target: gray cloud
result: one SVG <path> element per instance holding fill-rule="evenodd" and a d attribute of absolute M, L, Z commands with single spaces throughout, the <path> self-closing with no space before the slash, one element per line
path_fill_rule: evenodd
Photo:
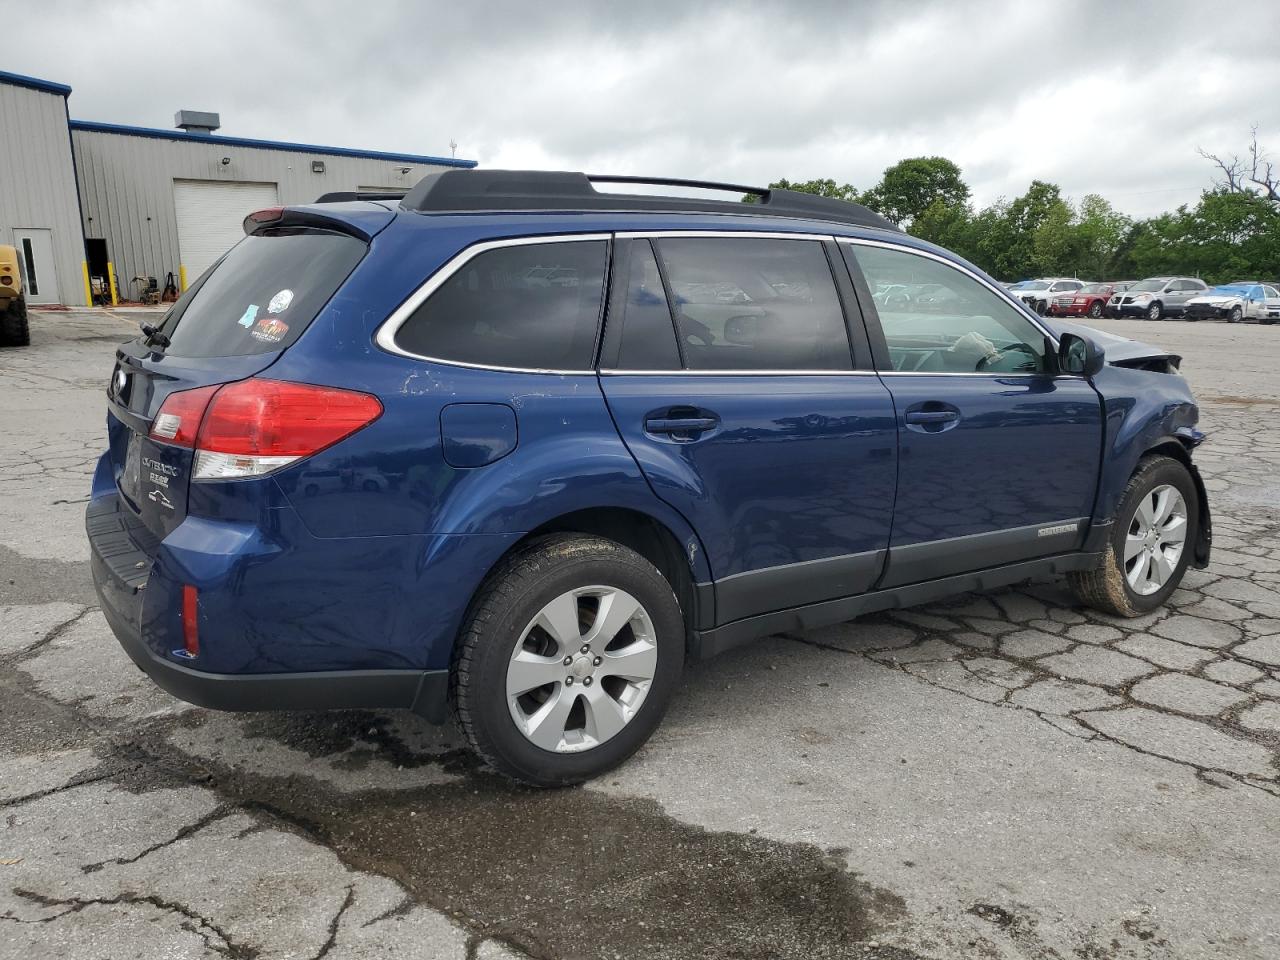
<path fill-rule="evenodd" d="M 72 116 L 166 128 L 179 107 L 220 110 L 226 134 L 448 155 L 450 138 L 485 166 L 531 166 L 710 178 L 741 182 L 828 177 L 870 187 L 887 165 L 905 156 L 942 153 L 960 164 L 980 203 L 1022 192 L 1032 178 L 1053 180 L 1072 196 L 1100 192 L 1130 213 L 1144 214 L 1193 201 L 1212 175 L 1195 148 L 1238 149 L 1256 122 L 1280 151 L 1280 55 L 1266 39 L 1280 35 L 1280 6 L 1263 0 L 1233 3 L 1229 29 L 1219 10 L 1191 0 L 1126 5 L 1108 2 L 784 3 L 343 3 L 276 4 L 238 0 L 202 3 L 103 2 L 87 18 L 82 4 L 0 2 L 22 41 L 7 47 L 6 68 L 72 84 Z"/>

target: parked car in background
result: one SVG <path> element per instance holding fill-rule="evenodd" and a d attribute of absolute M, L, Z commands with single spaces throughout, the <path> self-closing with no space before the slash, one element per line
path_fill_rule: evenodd
<path fill-rule="evenodd" d="M 1043 315 L 1047 312 L 1048 305 L 1057 297 L 1069 293 L 1073 294 L 1085 286 L 1084 282 L 1075 278 L 1043 278 L 1026 281 L 1010 292 L 1021 300 L 1036 313 Z"/>
<path fill-rule="evenodd" d="M 1190 320 L 1211 319 L 1221 319 L 1234 323 L 1252 319 L 1263 324 L 1273 324 L 1280 318 L 1280 293 L 1275 286 L 1257 281 L 1244 280 L 1216 286 L 1206 292 L 1187 301 L 1185 308 L 1185 317 Z"/>
<path fill-rule="evenodd" d="M 1123 280 L 1097 283 L 1088 283 L 1077 291 L 1054 297 L 1047 307 L 1047 314 L 1055 316 L 1087 316 L 1095 320 L 1104 316 L 1108 301 L 1111 296 L 1128 288 L 1131 283 Z"/>
<path fill-rule="evenodd" d="M 1207 290 L 1207 284 L 1200 279 L 1184 277 L 1155 277 L 1139 281 L 1122 293 L 1113 295 L 1108 306 L 1119 316 L 1139 316 L 1152 321 L 1157 321 L 1170 316 L 1181 316 L 1189 300 Z"/>
<path fill-rule="evenodd" d="M 599 192 L 585 174 L 452 170 L 426 176 L 401 202 L 340 202 L 263 210 L 246 218 L 246 235 L 139 338 L 119 346 L 107 388 L 106 434 L 85 517 L 94 579 L 105 617 L 129 656 L 163 688 L 188 701 L 220 709 L 411 708 L 437 721 L 451 713 L 478 755 L 512 778 L 544 786 L 574 784 L 622 763 L 655 731 L 690 659 L 711 657 L 755 638 L 1050 575 L 1064 575 L 1082 603 L 1124 618 L 1155 611 L 1173 594 L 1188 567 L 1208 564 L 1211 518 L 1192 454 L 1202 439 L 1192 390 L 1167 352 L 1033 316 L 974 266 L 857 205 L 781 190 L 761 190 L 758 204 Z M 902 286 L 915 298 L 859 295 Z"/>
<path fill-rule="evenodd" d="M 15 247 L 8 245 L 0 245 L 0 346 L 25 346 L 29 344 L 29 326 L 24 291 L 24 273 L 21 260 Z"/>

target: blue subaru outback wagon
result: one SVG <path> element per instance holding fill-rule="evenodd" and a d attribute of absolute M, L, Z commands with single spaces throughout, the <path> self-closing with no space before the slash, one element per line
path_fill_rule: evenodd
<path fill-rule="evenodd" d="M 86 520 L 95 582 L 109 623 L 130 657 L 168 692 L 218 709 L 410 708 L 438 722 L 450 709 L 476 751 L 502 773 L 540 786 L 576 783 L 622 762 L 654 732 L 690 657 L 708 657 L 756 637 L 1051 574 L 1065 574 L 1083 603 L 1127 617 L 1164 603 L 1189 565 L 1207 564 L 1211 531 L 1204 487 L 1192 462 L 1198 412 L 1174 355 L 1033 315 L 981 271 L 858 206 L 781 190 L 753 191 L 756 204 L 603 192 L 584 174 L 450 171 L 428 176 L 402 199 L 331 196 L 314 205 L 262 210 L 246 218 L 246 237 L 194 284 L 156 327 L 120 347 L 108 390 L 107 449 L 97 466 Z"/>

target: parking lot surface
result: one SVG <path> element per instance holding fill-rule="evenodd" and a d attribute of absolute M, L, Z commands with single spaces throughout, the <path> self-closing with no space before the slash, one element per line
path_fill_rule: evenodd
<path fill-rule="evenodd" d="M 103 444 L 104 391 L 115 343 L 134 331 L 124 313 L 33 313 L 33 346 L 0 355 L 0 957 L 447 958 L 1131 958 L 1280 957 L 1280 431 L 1280 327 L 1102 320 L 1101 327 L 1182 352 L 1209 438 L 1197 456 L 1213 499 L 1216 550 L 1209 570 L 1190 573 L 1168 609 L 1128 622 L 1081 609 L 1055 581 L 982 594 L 759 643 L 689 669 L 671 713 L 652 741 L 624 768 L 581 789 L 540 793 L 508 786 L 462 751 L 459 734 L 404 713 L 218 715 L 162 694 L 124 656 L 95 606 L 81 524 L 92 466 Z"/>

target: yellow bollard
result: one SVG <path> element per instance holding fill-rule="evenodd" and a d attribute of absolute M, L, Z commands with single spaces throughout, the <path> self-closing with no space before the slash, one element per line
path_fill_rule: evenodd
<path fill-rule="evenodd" d="M 112 306 L 118 305 L 115 273 L 113 263 L 108 262 L 108 280 L 110 297 Z"/>
<path fill-rule="evenodd" d="M 185 292 L 187 288 L 187 280 L 185 266 L 180 263 L 179 270 L 179 276 L 180 292 Z"/>
<path fill-rule="evenodd" d="M 84 288 L 86 299 L 86 305 L 92 308 L 93 302 L 92 289 L 87 261 L 82 261 L 82 265 Z"/>

